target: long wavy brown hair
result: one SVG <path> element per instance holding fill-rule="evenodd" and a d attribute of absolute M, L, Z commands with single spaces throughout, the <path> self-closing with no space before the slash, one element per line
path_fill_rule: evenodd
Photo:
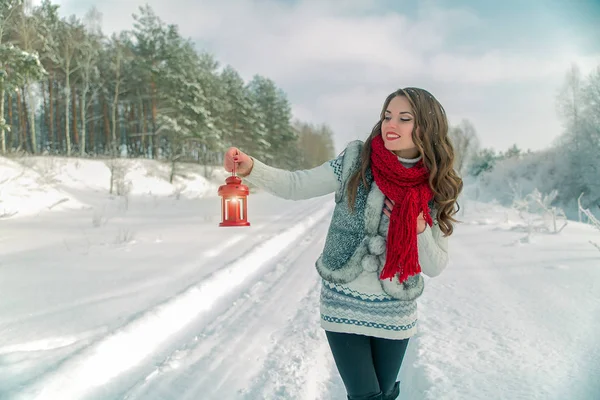
<path fill-rule="evenodd" d="M 412 133 L 413 140 L 423 158 L 423 162 L 430 172 L 429 183 L 434 193 L 434 200 L 438 223 L 442 232 L 447 236 L 451 235 L 453 231 L 453 222 L 459 222 L 452 217 L 461 209 L 456 200 L 463 189 L 463 182 L 454 169 L 454 149 L 448 135 L 448 122 L 444 108 L 428 91 L 418 88 L 411 87 L 398 90 L 387 97 L 384 103 L 379 120 L 375 125 L 361 152 L 361 167 L 350 177 L 347 187 L 349 206 L 353 211 L 359 185 L 362 184 L 368 191 L 370 186 L 366 178 L 367 173 L 371 164 L 371 143 L 374 137 L 381 134 L 381 128 L 386 110 L 391 100 L 397 96 L 405 96 L 409 102 L 415 116 L 415 123 Z"/>

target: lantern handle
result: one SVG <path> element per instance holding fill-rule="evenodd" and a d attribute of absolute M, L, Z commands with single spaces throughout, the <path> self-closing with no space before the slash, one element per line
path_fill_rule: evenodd
<path fill-rule="evenodd" d="M 236 174 L 236 163 L 234 160 L 233 164 L 232 175 L 230 176 L 235 176 Z M 235 156 L 238 156 L 239 154 L 240 153 L 236 150 L 235 152 Z"/>

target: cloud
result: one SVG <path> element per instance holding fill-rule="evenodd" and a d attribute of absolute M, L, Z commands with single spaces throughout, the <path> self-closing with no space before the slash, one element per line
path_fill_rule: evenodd
<path fill-rule="evenodd" d="M 547 82 L 562 77 L 573 62 L 581 65 L 583 69 L 588 70 L 600 62 L 600 57 L 582 56 L 568 50 L 540 55 L 532 54 L 520 54 L 506 51 L 492 50 L 481 54 L 467 55 L 442 53 L 432 57 L 428 73 L 437 80 L 470 84 L 480 84 L 485 85 L 515 82 Z"/>
<path fill-rule="evenodd" d="M 569 47 L 569 37 L 554 44 L 550 52 L 546 43 L 537 51 L 507 44 L 518 33 L 508 32 L 500 47 L 484 40 L 470 41 L 470 37 L 483 37 L 495 28 L 490 21 L 471 8 L 441 7 L 434 1 L 414 2 L 415 8 L 408 9 L 410 2 L 391 2 L 386 6 L 376 0 L 327 1 L 223 0 L 219 1 L 165 0 L 109 0 L 96 5 L 104 15 L 105 32 L 130 29 L 133 21 L 130 15 L 147 2 L 165 22 L 179 25 L 182 34 L 195 40 L 199 47 L 211 51 L 222 64 L 231 64 L 246 80 L 257 74 L 272 78 L 288 95 L 296 117 L 313 122 L 330 124 L 335 133 L 338 150 L 351 140 L 366 137 L 378 117 L 382 102 L 389 93 L 402 86 L 419 86 L 430 90 L 444 105 L 452 121 L 470 117 L 475 124 L 484 145 L 505 148 L 515 143 L 536 149 L 547 146 L 562 130 L 554 108 L 554 97 L 571 62 L 580 62 L 584 71 L 600 63 L 600 54 L 585 54 L 579 49 Z M 63 13 L 84 14 L 87 8 L 81 0 L 62 0 Z M 515 97 L 532 100 L 531 105 L 514 101 Z M 521 33 L 531 41 L 531 34 L 525 31 Z"/>

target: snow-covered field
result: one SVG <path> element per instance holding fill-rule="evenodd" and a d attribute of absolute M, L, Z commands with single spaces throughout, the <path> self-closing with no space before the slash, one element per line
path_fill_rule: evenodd
<path fill-rule="evenodd" d="M 249 200 L 250 228 L 219 228 L 219 201 L 215 195 L 218 182 L 208 182 L 191 166 L 172 184 L 168 184 L 168 167 L 149 161 L 126 161 L 128 197 L 108 196 L 110 172 L 103 161 L 34 158 L 0 161 L 0 241 L 0 399 L 345 399 L 344 390 L 318 322 L 319 279 L 313 264 L 323 246 L 333 205 L 331 196 L 297 202 L 278 199 L 264 193 L 252 193 Z M 519 399 L 600 400 L 600 252 L 587 241 L 600 242 L 600 233 L 589 226 L 572 222 L 558 235 L 536 235 L 524 242 L 517 215 L 499 206 L 466 201 L 463 221 L 450 241 L 452 263 L 440 277 L 426 280 L 426 291 L 419 302 L 420 332 L 411 342 L 401 373 L 402 399 L 495 400 Z"/>

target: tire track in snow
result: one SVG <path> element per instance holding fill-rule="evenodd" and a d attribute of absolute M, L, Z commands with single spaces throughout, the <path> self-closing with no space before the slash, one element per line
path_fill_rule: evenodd
<path fill-rule="evenodd" d="M 238 298 L 234 304 L 200 331 L 195 338 L 168 356 L 157 368 L 135 387 L 129 390 L 125 399 L 157 399 L 162 398 L 195 399 L 199 398 L 212 399 L 260 399 L 283 398 L 314 399 L 317 394 L 323 392 L 324 381 L 328 379 L 330 367 L 327 355 L 328 349 L 324 334 L 319 326 L 318 299 L 320 284 L 314 265 L 315 258 L 322 249 L 329 221 L 322 221 L 260 280 Z"/>
<path fill-rule="evenodd" d="M 200 315 L 209 310 L 220 299 L 239 286 L 243 285 L 247 279 L 260 272 L 264 265 L 284 250 L 316 224 L 331 214 L 333 206 L 327 205 L 288 229 L 260 244 L 253 250 L 167 302 L 150 310 L 140 317 L 68 360 L 56 370 L 41 379 L 39 383 L 21 393 L 19 398 L 51 399 L 62 398 L 76 399 L 85 396 L 97 388 L 107 383 L 120 374 L 133 368 L 158 349 L 171 336 L 184 328 Z"/>
<path fill-rule="evenodd" d="M 83 351 L 119 329 L 149 309 L 164 303 L 170 297 L 186 289 L 190 283 L 200 280 L 229 262 L 235 261 L 236 257 L 252 249 L 262 242 L 280 234 L 292 225 L 301 221 L 305 215 L 310 215 L 322 208 L 323 199 L 311 199 L 300 202 L 294 202 L 282 208 L 285 212 L 262 218 L 249 229 L 229 231 L 235 233 L 228 239 L 201 253 L 197 260 L 180 267 L 175 271 L 156 278 L 144 279 L 127 286 L 120 287 L 70 303 L 51 308 L 43 307 L 38 312 L 25 315 L 12 315 L 13 323 L 22 323 L 32 318 L 48 317 L 68 311 L 74 314 L 87 312 L 88 307 L 101 306 L 104 302 L 124 300 L 143 291 L 155 291 L 160 287 L 164 293 L 162 297 L 147 304 L 146 308 L 135 312 L 129 319 L 113 324 L 105 325 L 97 329 L 74 333 L 70 335 L 53 335 L 8 346 L 0 346 L 0 356 L 5 363 L 0 363 L 0 380 L 14 382 L 8 386 L 0 385 L 0 398 L 13 395 L 18 389 L 33 385 L 43 377 L 55 370 Z M 17 362 L 21 370 L 18 380 L 9 372 Z M 184 286 L 175 281 L 180 280 Z M 0 321 L 1 326 L 6 321 Z"/>
<path fill-rule="evenodd" d="M 53 314 L 84 307 L 107 301 L 129 296 L 138 292 L 171 282 L 180 279 L 190 273 L 195 273 L 203 262 L 211 261 L 237 244 L 241 244 L 242 251 L 251 249 L 260 243 L 284 232 L 286 228 L 272 232 L 263 232 L 271 224 L 281 224 L 285 222 L 291 224 L 296 224 L 301 221 L 304 215 L 309 215 L 321 208 L 321 203 L 316 201 L 310 201 L 305 205 L 289 210 L 285 213 L 277 215 L 271 220 L 255 225 L 241 233 L 237 233 L 223 243 L 212 249 L 204 251 L 199 259 L 190 264 L 187 268 L 180 269 L 177 274 L 171 273 L 160 278 L 146 279 L 138 283 L 83 299 L 74 304 L 63 305 L 51 308 L 45 307 L 37 312 L 24 315 L 12 315 L 0 321 L 1 324 L 9 324 L 22 323 L 32 318 L 43 316 L 48 316 Z M 203 271 L 206 275 L 222 265 L 217 264 L 215 268 Z M 59 337 L 38 340 L 62 340 Z M 231 263 L 235 259 L 225 259 Z"/>
<path fill-rule="evenodd" d="M 323 397 L 327 390 L 328 385 L 334 371 L 333 361 L 324 332 L 319 324 L 319 297 L 321 284 L 316 284 L 308 295 L 299 302 L 299 310 L 277 339 L 272 339 L 271 350 L 266 359 L 260 373 L 253 381 L 250 389 L 240 392 L 247 399 L 269 399 L 273 398 L 306 400 L 325 399 L 331 397 Z"/>

